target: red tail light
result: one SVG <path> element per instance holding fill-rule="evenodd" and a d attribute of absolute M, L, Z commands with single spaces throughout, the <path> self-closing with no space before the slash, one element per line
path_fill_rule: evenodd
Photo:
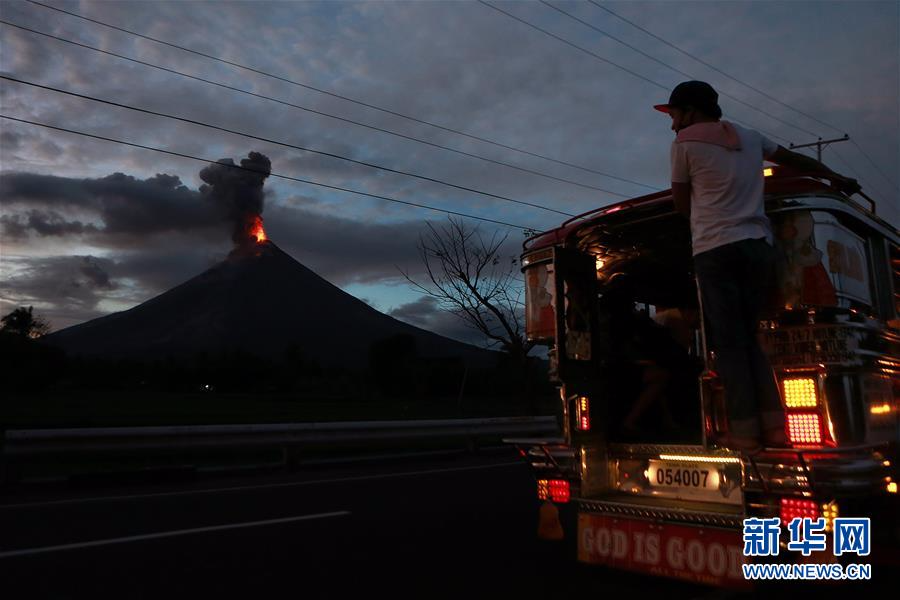
<path fill-rule="evenodd" d="M 819 517 L 819 511 L 818 506 L 815 501 L 789 498 L 781 498 L 780 516 L 782 525 L 787 525 L 795 518 L 809 518 L 814 520 Z"/>
<path fill-rule="evenodd" d="M 537 481 L 538 491 L 538 498 L 542 500 L 551 500 L 556 503 L 566 503 L 570 501 L 570 485 L 568 480 L 550 480 L 542 479 Z"/>
<path fill-rule="evenodd" d="M 585 396 L 579 396 L 576 400 L 576 409 L 577 429 L 583 431 L 590 431 L 590 422 L 589 399 Z"/>
<path fill-rule="evenodd" d="M 570 486 L 568 480 L 550 480 L 550 496 L 552 501 L 556 503 L 567 503 L 570 499 Z"/>
<path fill-rule="evenodd" d="M 822 422 L 822 418 L 820 414 L 813 412 L 794 412 L 786 414 L 789 441 L 794 445 L 822 445 L 824 440 Z"/>
<path fill-rule="evenodd" d="M 822 391 L 822 374 L 811 371 L 795 371 L 787 374 L 781 381 L 781 389 L 786 417 L 786 433 L 789 441 L 793 447 L 833 445 L 835 440 L 827 410 L 827 403 Z"/>

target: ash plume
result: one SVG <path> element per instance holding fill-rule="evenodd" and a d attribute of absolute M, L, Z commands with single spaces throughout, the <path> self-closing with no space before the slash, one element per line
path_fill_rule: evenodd
<path fill-rule="evenodd" d="M 269 157 L 257 152 L 249 152 L 248 157 L 240 161 L 240 169 L 229 166 L 235 164 L 231 158 L 221 159 L 201 170 L 199 176 L 206 183 L 200 187 L 200 193 L 215 205 L 225 209 L 228 220 L 232 223 L 232 238 L 236 246 L 241 247 L 255 242 L 256 238 L 251 234 L 251 230 L 263 211 L 264 201 L 263 185 L 271 170 L 271 163 Z"/>

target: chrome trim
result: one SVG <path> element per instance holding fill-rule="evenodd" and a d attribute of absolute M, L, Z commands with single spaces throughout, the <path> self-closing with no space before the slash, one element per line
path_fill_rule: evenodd
<path fill-rule="evenodd" d="M 704 448 L 698 445 L 639 444 L 618 444 L 610 443 L 609 448 L 610 458 L 638 458 L 651 457 L 655 458 L 662 454 L 722 458 L 742 458 L 739 453 L 718 449 Z"/>
<path fill-rule="evenodd" d="M 662 508 L 621 502 L 580 499 L 576 499 L 579 509 L 604 514 L 618 515 L 653 520 L 683 522 L 732 528 L 742 528 L 743 514 L 726 514 L 671 507 Z"/>
<path fill-rule="evenodd" d="M 840 452 L 851 452 L 848 448 L 834 448 L 827 452 L 816 450 L 779 450 L 780 456 L 755 457 L 751 462 L 755 468 L 746 470 L 745 489 L 751 491 L 774 492 L 809 492 L 830 495 L 841 495 L 876 492 L 883 488 L 886 477 L 890 476 L 890 470 L 881 455 L 873 452 L 867 455 L 835 456 Z M 872 452 L 874 445 L 856 446 L 855 448 Z M 817 458 L 815 454 L 827 454 L 827 458 Z"/>

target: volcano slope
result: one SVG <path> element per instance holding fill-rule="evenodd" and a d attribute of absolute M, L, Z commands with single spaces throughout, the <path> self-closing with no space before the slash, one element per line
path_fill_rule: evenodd
<path fill-rule="evenodd" d="M 44 338 L 46 342 L 61 348 L 70 355 L 104 358 L 151 359 L 240 351 L 270 358 L 282 356 L 287 348 L 294 346 L 323 366 L 364 367 L 373 343 L 406 334 L 414 339 L 418 354 L 424 357 L 457 357 L 474 366 L 490 366 L 498 354 L 455 341 L 399 321 L 378 311 L 323 279 L 269 241 L 235 250 L 227 259 L 186 282 L 129 310 L 112 314 L 61 330 Z"/>

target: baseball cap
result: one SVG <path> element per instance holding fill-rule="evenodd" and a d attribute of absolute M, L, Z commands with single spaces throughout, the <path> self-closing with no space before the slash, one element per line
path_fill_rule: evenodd
<path fill-rule="evenodd" d="M 669 113 L 671 108 L 682 108 L 691 106 L 704 112 L 717 119 L 723 115 L 718 103 L 718 95 L 709 83 L 694 80 L 680 83 L 673 89 L 668 103 L 655 105 L 654 108 L 660 112 Z"/>

